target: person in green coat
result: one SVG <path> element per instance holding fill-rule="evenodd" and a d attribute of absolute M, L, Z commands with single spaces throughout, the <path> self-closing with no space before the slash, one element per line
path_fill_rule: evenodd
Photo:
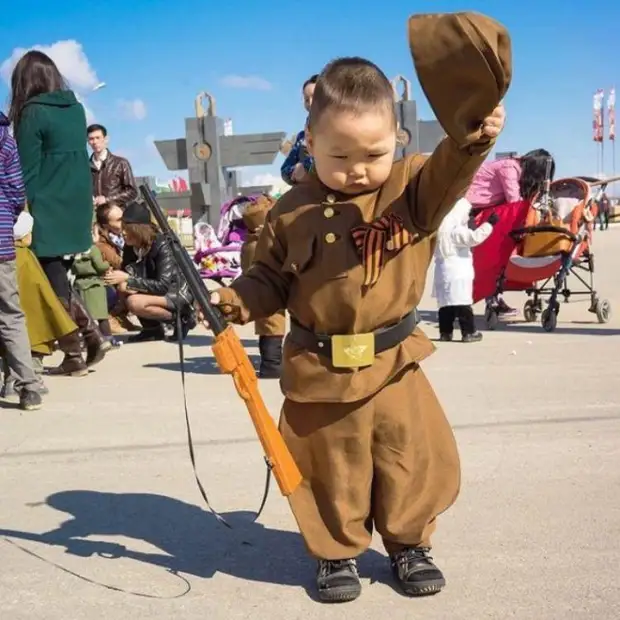
<path fill-rule="evenodd" d="M 79 327 L 79 332 L 62 338 L 59 345 L 66 356 L 59 367 L 51 370 L 51 374 L 80 375 L 86 369 L 102 360 L 109 346 L 78 295 L 72 289 L 68 276 L 74 256 L 88 250 L 92 244 L 91 229 L 93 214 L 92 182 L 87 147 L 86 118 L 84 108 L 66 84 L 54 62 L 45 53 L 31 49 L 18 61 L 11 75 L 11 98 L 8 116 L 12 123 L 20 157 L 30 213 L 34 220 L 32 248 L 59 299 Z M 80 333 L 86 345 L 86 360 L 82 358 Z"/>
<path fill-rule="evenodd" d="M 104 259 L 100 249 L 96 245 L 99 241 L 99 233 L 97 223 L 93 226 L 92 245 L 88 252 L 76 256 L 72 266 L 72 272 L 75 277 L 74 287 L 82 299 L 91 316 L 99 323 L 99 327 L 103 335 L 112 345 L 116 344 L 112 337 L 109 321 L 108 303 L 106 285 L 101 277 L 111 270 L 111 265 Z"/>

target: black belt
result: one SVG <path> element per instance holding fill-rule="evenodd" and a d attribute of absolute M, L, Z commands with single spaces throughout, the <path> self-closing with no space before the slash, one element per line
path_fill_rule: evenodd
<path fill-rule="evenodd" d="M 416 328 L 418 321 L 417 313 L 415 309 L 397 323 L 377 330 L 373 332 L 375 347 L 375 355 L 392 348 L 404 341 Z M 309 351 L 328 358 L 332 357 L 332 336 L 325 334 L 317 334 L 299 324 L 295 319 L 291 317 L 290 337 L 295 343 Z"/>

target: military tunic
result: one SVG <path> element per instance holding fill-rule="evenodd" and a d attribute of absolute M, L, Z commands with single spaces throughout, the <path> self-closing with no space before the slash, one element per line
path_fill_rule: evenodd
<path fill-rule="evenodd" d="M 228 288 L 219 289 L 220 308 L 231 321 L 243 324 L 286 308 L 295 323 L 316 334 L 363 336 L 399 322 L 418 307 L 435 247 L 435 234 L 443 218 L 466 192 L 476 171 L 494 145 L 481 131 L 482 121 L 502 100 L 511 79 L 510 44 L 503 26 L 476 13 L 413 16 L 409 22 L 409 44 L 422 87 L 447 135 L 429 158 L 415 154 L 395 163 L 387 182 L 376 191 L 356 196 L 338 194 L 316 178 L 290 189 L 267 215 L 251 269 Z M 279 427 L 302 473 L 303 485 L 288 499 L 310 554 L 323 559 L 355 558 L 369 546 L 374 523 L 390 553 L 406 546 L 429 546 L 436 517 L 454 503 L 460 488 L 459 458 L 452 431 L 433 390 L 418 365 L 435 347 L 418 327 L 396 345 L 375 355 L 370 364 L 342 368 L 341 362 L 300 345 L 290 331 L 285 341 L 281 385 L 285 398 Z M 356 357 L 355 345 L 346 355 Z"/>

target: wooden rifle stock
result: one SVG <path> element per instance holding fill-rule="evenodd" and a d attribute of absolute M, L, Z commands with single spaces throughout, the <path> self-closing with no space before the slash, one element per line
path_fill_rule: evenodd
<path fill-rule="evenodd" d="M 141 184 L 140 192 L 163 233 L 166 237 L 174 254 L 177 265 L 185 278 L 194 298 L 214 336 L 213 352 L 217 363 L 222 373 L 231 375 L 237 392 L 245 404 L 263 449 L 267 465 L 273 473 L 282 494 L 289 497 L 301 483 L 302 476 L 272 417 L 267 409 L 259 390 L 257 376 L 249 358 L 233 326 L 228 324 L 219 310 L 211 304 L 209 292 L 187 252 L 170 226 L 166 217 L 149 187 Z"/>

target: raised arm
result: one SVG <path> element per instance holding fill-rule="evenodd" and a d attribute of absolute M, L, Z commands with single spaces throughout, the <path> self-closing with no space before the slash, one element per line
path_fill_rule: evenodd
<path fill-rule="evenodd" d="M 443 218 L 459 198 L 464 196 L 476 172 L 493 147 L 496 133 L 485 127 L 485 121 L 499 114 L 498 107 L 508 89 L 512 76 L 510 40 L 507 32 L 501 24 L 483 15 L 471 12 L 464 13 L 415 15 L 409 19 L 409 42 L 411 53 L 421 86 L 437 118 L 447 135 L 430 157 L 424 160 L 421 156 L 412 158 L 410 181 L 408 191 L 413 221 L 420 230 L 430 233 L 436 231 Z"/>

